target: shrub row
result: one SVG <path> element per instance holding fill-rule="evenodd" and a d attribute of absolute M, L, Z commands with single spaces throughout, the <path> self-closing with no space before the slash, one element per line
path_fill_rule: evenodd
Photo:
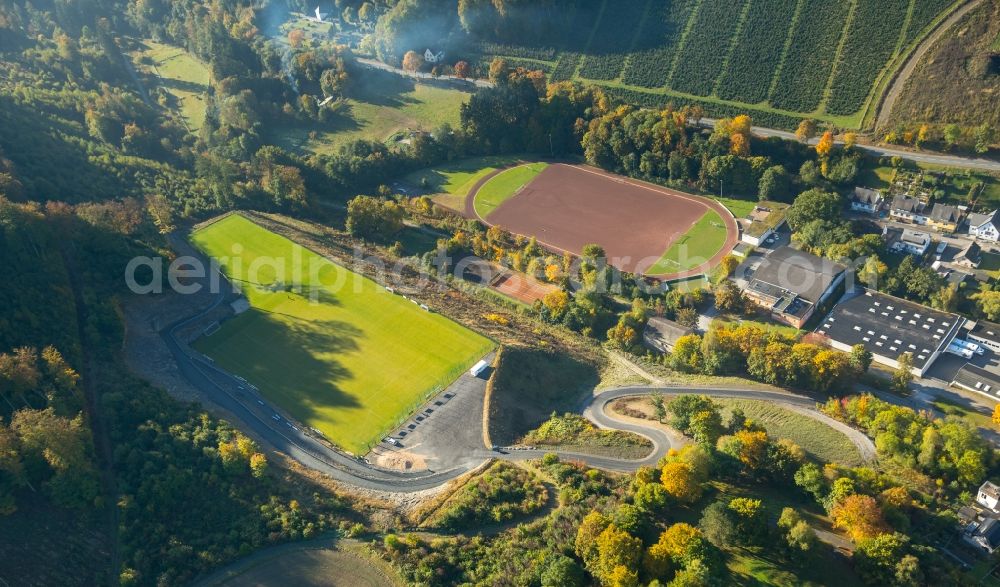
<path fill-rule="evenodd" d="M 735 24 L 747 0 L 734 1 L 728 0 L 703 0 L 695 18 L 692 31 L 687 37 L 670 82 L 670 87 L 678 91 L 704 96 L 711 94 L 724 66 L 727 53 L 736 30 Z"/>
<path fill-rule="evenodd" d="M 556 49 L 551 47 L 534 47 L 486 42 L 482 42 L 478 44 L 479 52 L 485 55 L 501 55 L 507 57 L 512 57 L 550 61 L 556 60 Z"/>
<path fill-rule="evenodd" d="M 823 0 L 805 0 L 790 46 L 771 99 L 771 104 L 779 108 L 806 113 L 814 111 L 820 103 L 834 60 L 837 46 L 849 11 L 849 2 Z"/>
<path fill-rule="evenodd" d="M 778 66 L 794 13 L 786 0 L 751 0 L 750 11 L 719 85 L 718 93 L 723 99 L 737 100 L 749 103 L 757 103 L 766 101 L 772 80 Z M 783 30 L 786 34 L 778 34 Z"/>
<path fill-rule="evenodd" d="M 499 57 L 503 59 L 512 67 L 516 68 L 520 67 L 530 71 L 540 70 L 549 75 L 553 70 L 553 66 L 551 64 L 530 59 L 531 58 L 519 58 L 506 55 L 494 55 L 490 54 L 481 56 L 480 61 L 483 71 L 488 71 L 490 64 L 495 57 Z"/>
<path fill-rule="evenodd" d="M 654 108 L 659 109 L 671 104 L 678 107 L 698 105 L 702 107 L 706 115 L 714 118 L 731 117 L 741 114 L 751 114 L 755 125 L 777 129 L 794 130 L 802 118 L 763 110 L 750 110 L 736 106 L 715 103 L 694 99 L 681 98 L 657 93 L 637 91 L 625 88 L 611 87 L 603 87 L 604 92 L 615 101 L 647 108 Z"/>
<path fill-rule="evenodd" d="M 580 60 L 580 55 L 576 53 L 565 52 L 562 56 L 552 72 L 551 79 L 554 82 L 572 80 Z"/>
<path fill-rule="evenodd" d="M 826 111 L 835 114 L 852 114 L 861 109 L 878 75 L 895 51 L 901 29 L 904 25 L 910 0 L 858 0 L 854 17 L 850 26 L 833 82 Z"/>
<path fill-rule="evenodd" d="M 904 45 L 909 43 L 918 36 L 921 31 L 933 21 L 936 16 L 942 12 L 948 7 L 954 3 L 954 0 L 915 0 L 914 6 L 910 21 L 907 27 Z"/>
<path fill-rule="evenodd" d="M 670 75 L 674 55 L 684 29 L 696 4 L 696 0 L 678 0 L 669 2 L 653 2 L 650 13 L 642 27 L 636 40 L 634 51 L 623 73 L 623 83 L 652 88 L 665 86 Z"/>
<path fill-rule="evenodd" d="M 646 0 L 623 0 L 608 4 L 598 25 L 579 72 L 580 76 L 587 79 L 604 80 L 617 79 L 621 72 L 638 27 L 646 8 Z"/>

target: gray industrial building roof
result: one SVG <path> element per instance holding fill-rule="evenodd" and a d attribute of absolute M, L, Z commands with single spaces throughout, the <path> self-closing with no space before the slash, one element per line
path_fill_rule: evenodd
<path fill-rule="evenodd" d="M 776 249 L 763 260 L 753 274 L 753 278 L 748 287 L 765 294 L 786 290 L 813 304 L 818 303 L 822 296 L 841 273 L 846 269 L 844 265 L 784 245 Z"/>
<path fill-rule="evenodd" d="M 925 306 L 869 290 L 837 305 L 816 331 L 844 345 L 863 344 L 870 352 L 895 360 L 904 353 L 910 352 L 914 366 L 922 371 L 929 366 L 933 356 L 939 351 L 945 349 L 954 337 L 963 320 L 957 315 L 939 311 Z"/>

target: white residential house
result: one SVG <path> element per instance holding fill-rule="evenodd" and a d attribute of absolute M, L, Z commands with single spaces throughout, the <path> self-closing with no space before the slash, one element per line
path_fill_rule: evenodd
<path fill-rule="evenodd" d="M 889 213 L 891 218 L 904 222 L 919 224 L 924 224 L 928 222 L 928 217 L 925 213 L 926 204 L 922 201 L 911 196 L 899 195 L 893 198 L 890 206 Z"/>
<path fill-rule="evenodd" d="M 908 229 L 904 229 L 897 235 L 893 234 L 890 239 L 891 243 L 889 248 L 896 252 L 904 252 L 912 255 L 923 256 L 931 246 L 932 240 L 930 233 Z"/>
<path fill-rule="evenodd" d="M 852 211 L 860 212 L 870 214 L 877 214 L 883 206 L 885 201 L 883 196 L 879 191 L 862 187 L 855 187 L 850 203 Z"/>
<path fill-rule="evenodd" d="M 1000 502 L 1000 487 L 989 481 L 985 481 L 978 490 L 976 500 L 980 505 L 987 509 L 996 513 L 1000 513 L 997 507 Z"/>
<path fill-rule="evenodd" d="M 968 216 L 968 234 L 975 238 L 993 242 L 1000 240 L 1000 219 L 997 218 L 998 210 L 993 211 L 985 214 L 977 214 L 973 213 Z"/>
<path fill-rule="evenodd" d="M 443 62 L 445 58 L 445 54 L 444 51 L 440 51 L 436 52 L 436 53 L 429 48 L 425 49 L 424 59 L 425 63 L 431 64 L 435 64 Z"/>

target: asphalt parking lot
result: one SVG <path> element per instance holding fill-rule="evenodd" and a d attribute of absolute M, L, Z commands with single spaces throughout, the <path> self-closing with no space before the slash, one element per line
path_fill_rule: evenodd
<path fill-rule="evenodd" d="M 477 458 L 490 448 L 484 445 L 482 427 L 486 385 L 493 368 L 489 368 L 478 377 L 473 377 L 467 371 L 443 392 L 432 398 L 420 408 L 390 436 L 399 443 L 395 447 L 386 441 L 381 442 L 377 450 L 384 452 L 403 451 L 423 456 L 430 470 L 443 470 L 468 462 L 470 458 Z M 488 363 L 492 363 L 494 354 L 483 357 Z"/>

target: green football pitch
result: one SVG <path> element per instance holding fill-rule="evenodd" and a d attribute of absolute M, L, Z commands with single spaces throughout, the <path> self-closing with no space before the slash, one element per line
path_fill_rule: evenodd
<path fill-rule="evenodd" d="M 219 330 L 196 341 L 195 348 L 212 358 L 219 366 L 248 380 L 259 388 L 262 394 L 302 423 L 320 430 L 330 441 L 358 455 L 365 452 L 435 391 L 444 388 L 493 348 L 494 342 L 436 313 L 428 311 L 360 275 L 350 271 L 238 215 L 232 215 L 193 233 L 192 240 L 203 252 L 219 261 L 226 275 L 241 285 L 252 309 L 225 322 Z"/>
<path fill-rule="evenodd" d="M 536 162 L 513 167 L 498 174 L 481 186 L 475 197 L 474 206 L 477 214 L 484 219 L 505 201 L 519 192 L 519 190 L 528 184 L 547 167 L 547 163 Z"/>
<path fill-rule="evenodd" d="M 725 245 L 728 233 L 721 217 L 715 210 L 710 210 L 703 215 L 689 230 L 676 241 L 671 246 L 655 264 L 646 270 L 647 274 L 653 275 L 666 273 L 685 271 L 698 266 L 714 257 Z"/>

